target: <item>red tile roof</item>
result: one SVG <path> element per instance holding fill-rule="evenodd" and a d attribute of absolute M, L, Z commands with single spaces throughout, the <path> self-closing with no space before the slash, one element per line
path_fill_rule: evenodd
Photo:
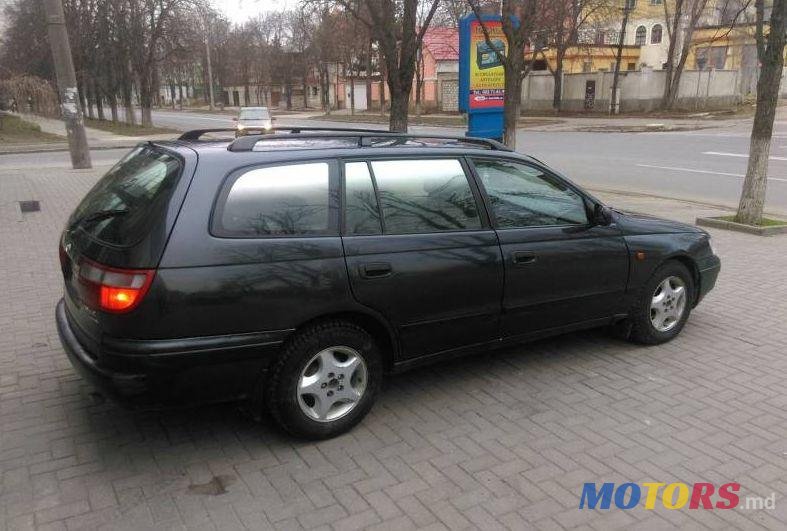
<path fill-rule="evenodd" d="M 434 27 L 428 29 L 424 35 L 423 44 L 426 50 L 433 56 L 436 61 L 458 61 L 459 55 L 459 37 L 457 28 L 443 27 Z"/>

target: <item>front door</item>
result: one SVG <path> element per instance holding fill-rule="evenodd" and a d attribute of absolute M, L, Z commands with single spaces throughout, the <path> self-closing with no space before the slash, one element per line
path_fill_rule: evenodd
<path fill-rule="evenodd" d="M 603 319 L 626 310 L 622 307 L 628 272 L 628 258 L 626 245 L 616 227 L 595 225 L 589 222 L 587 199 L 566 182 L 538 166 L 516 161 L 478 158 L 473 160 L 473 166 L 486 195 L 487 201 L 500 242 L 505 270 L 505 287 L 503 301 L 503 336 L 516 336 Z"/>
<path fill-rule="evenodd" d="M 478 191 L 467 177 L 463 163 L 457 158 L 347 161 L 344 167 L 345 190 L 343 243 L 353 294 L 359 302 L 385 316 L 397 330 L 402 346 L 402 358 L 413 358 L 486 342 L 499 338 L 499 318 L 503 279 L 503 267 L 497 237 L 482 212 Z"/>

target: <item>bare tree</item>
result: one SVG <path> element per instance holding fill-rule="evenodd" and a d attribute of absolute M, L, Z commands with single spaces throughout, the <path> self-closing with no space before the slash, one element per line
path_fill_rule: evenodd
<path fill-rule="evenodd" d="M 764 28 L 765 24 L 765 0 L 755 0 L 756 16 L 756 38 L 758 58 L 761 64 L 760 75 L 757 84 L 757 105 L 752 130 L 747 171 L 735 220 L 744 224 L 761 225 L 766 193 L 769 153 L 780 86 L 784 63 L 785 44 L 787 44 L 785 21 L 787 17 L 787 0 L 774 0 L 770 18 L 770 28 L 766 39 Z"/>
<path fill-rule="evenodd" d="M 670 11 L 670 2 L 664 2 L 664 12 L 669 41 L 667 60 L 664 67 L 665 73 L 665 82 L 662 100 L 662 108 L 667 109 L 673 108 L 677 97 L 680 81 L 691 46 L 693 33 L 699 24 L 708 4 L 708 0 L 674 0 L 674 7 Z"/>
<path fill-rule="evenodd" d="M 409 105 L 416 65 L 416 57 L 422 44 L 424 34 L 429 26 L 439 4 L 439 0 L 420 0 L 428 3 L 429 7 L 420 28 L 417 23 L 419 6 L 419 0 L 334 0 L 335 4 L 341 7 L 363 23 L 376 40 L 384 63 L 387 82 L 390 93 L 390 108 L 389 127 L 391 131 L 406 132 L 408 127 Z"/>
<path fill-rule="evenodd" d="M 552 0 L 554 1 L 545 3 L 541 29 L 535 29 L 536 37 L 533 42 L 537 45 L 540 43 L 554 49 L 555 55 L 555 67 L 547 61 L 547 66 L 554 79 L 553 102 L 553 108 L 557 111 L 561 110 L 562 102 L 564 63 L 566 55 L 571 48 L 579 45 L 579 36 L 591 23 L 600 19 L 609 18 L 615 4 L 614 0 Z"/>

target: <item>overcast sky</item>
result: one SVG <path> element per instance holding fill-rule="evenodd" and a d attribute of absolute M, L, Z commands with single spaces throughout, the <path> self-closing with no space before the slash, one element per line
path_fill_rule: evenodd
<path fill-rule="evenodd" d="M 212 0 L 215 7 L 226 15 L 233 22 L 240 23 L 264 11 L 278 11 L 288 9 L 294 9 L 298 7 L 298 0 Z"/>

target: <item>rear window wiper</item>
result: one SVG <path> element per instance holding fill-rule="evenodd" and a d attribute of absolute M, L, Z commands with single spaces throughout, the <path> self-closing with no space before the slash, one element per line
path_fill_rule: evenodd
<path fill-rule="evenodd" d="M 83 225 L 88 223 L 92 223 L 103 220 L 128 214 L 130 209 L 108 209 L 106 210 L 100 210 L 77 219 L 74 223 L 74 225 Z"/>

